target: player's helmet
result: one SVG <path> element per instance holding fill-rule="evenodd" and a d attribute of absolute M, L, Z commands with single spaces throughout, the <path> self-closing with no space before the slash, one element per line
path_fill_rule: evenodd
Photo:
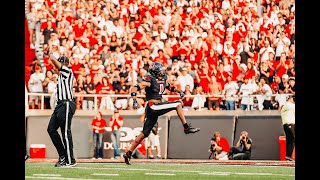
<path fill-rule="evenodd" d="M 153 77 L 157 78 L 161 76 L 164 76 L 165 75 L 165 71 L 166 69 L 161 63 L 157 62 L 153 62 L 149 67 L 148 71 Z"/>

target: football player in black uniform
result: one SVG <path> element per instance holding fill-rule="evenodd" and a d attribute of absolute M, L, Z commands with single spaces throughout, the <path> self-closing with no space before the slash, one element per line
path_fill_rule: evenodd
<path fill-rule="evenodd" d="M 130 161 L 132 153 L 144 138 L 148 137 L 153 127 L 157 121 L 158 117 L 171 111 L 176 110 L 179 117 L 183 125 L 185 134 L 194 133 L 198 132 L 201 128 L 195 128 L 191 127 L 191 124 L 188 124 L 185 117 L 183 113 L 182 105 L 180 101 L 170 102 L 162 102 L 162 94 L 164 93 L 165 89 L 169 89 L 171 91 L 175 91 L 179 93 L 181 99 L 186 95 L 181 91 L 176 90 L 175 88 L 170 86 L 170 84 L 166 82 L 167 78 L 166 73 L 166 68 L 162 64 L 158 62 L 154 62 L 149 67 L 147 75 L 143 77 L 143 81 L 136 85 L 132 88 L 131 95 L 133 99 L 133 106 L 135 109 L 139 107 L 136 99 L 138 90 L 145 89 L 146 93 L 146 101 L 148 101 L 145 109 L 145 113 L 146 119 L 142 131 L 131 144 L 129 149 L 123 156 L 126 164 L 130 165 Z"/>

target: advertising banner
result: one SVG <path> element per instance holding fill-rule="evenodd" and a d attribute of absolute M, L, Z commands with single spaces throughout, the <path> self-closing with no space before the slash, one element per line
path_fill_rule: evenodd
<path fill-rule="evenodd" d="M 92 131 L 91 122 L 93 116 L 74 116 L 71 129 L 72 131 L 74 146 L 74 153 L 76 158 L 92 158 L 94 150 L 93 149 L 93 135 Z M 31 144 L 44 144 L 46 147 L 46 158 L 59 158 L 55 148 L 52 143 L 50 138 L 47 132 L 47 128 L 50 116 L 29 116 L 27 119 L 27 148 L 29 149 Z M 124 119 L 124 125 L 121 129 L 120 148 L 120 153 L 123 153 L 127 146 L 134 140 L 135 136 L 139 134 L 143 127 L 143 123 L 139 121 L 139 115 L 121 115 Z M 160 146 L 161 152 L 161 156 L 166 159 L 167 149 L 167 143 L 168 135 L 167 137 L 168 127 L 168 118 L 165 116 L 161 116 L 158 121 L 159 125 Z M 104 134 L 103 143 L 104 141 L 104 158 L 109 158 L 113 157 L 113 145 L 110 136 L 111 128 L 106 126 L 106 131 Z M 109 125 L 109 120 L 112 115 L 103 115 L 107 122 Z M 155 149 L 153 146 L 153 151 L 156 156 Z M 58 129 L 59 134 L 61 134 L 60 129 Z"/>

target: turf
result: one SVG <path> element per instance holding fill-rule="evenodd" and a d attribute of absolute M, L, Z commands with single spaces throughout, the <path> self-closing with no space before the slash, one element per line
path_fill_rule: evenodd
<path fill-rule="evenodd" d="M 295 179 L 295 167 L 281 166 L 269 166 L 247 165 L 231 165 L 209 164 L 174 164 L 152 163 L 133 163 L 132 165 L 128 165 L 121 163 L 78 163 L 77 167 L 63 168 L 55 168 L 54 163 L 42 162 L 26 162 L 25 167 L 25 179 L 62 179 L 66 180 L 99 179 L 107 179 L 111 180 L 116 179 L 139 180 L 166 179 L 183 180 L 190 179 L 194 180 L 201 179 L 211 179 L 246 180 L 255 180 L 259 179 L 264 180 L 280 180 L 288 179 L 292 180 Z"/>

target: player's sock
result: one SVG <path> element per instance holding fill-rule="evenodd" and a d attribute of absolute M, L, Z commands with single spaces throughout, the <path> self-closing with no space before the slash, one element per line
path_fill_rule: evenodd
<path fill-rule="evenodd" d="M 132 151 L 129 150 L 127 153 L 127 156 L 128 154 L 130 158 L 132 154 Z"/>
<path fill-rule="evenodd" d="M 189 127 L 189 126 L 186 122 L 185 124 L 183 124 L 184 129 L 190 128 Z"/>

